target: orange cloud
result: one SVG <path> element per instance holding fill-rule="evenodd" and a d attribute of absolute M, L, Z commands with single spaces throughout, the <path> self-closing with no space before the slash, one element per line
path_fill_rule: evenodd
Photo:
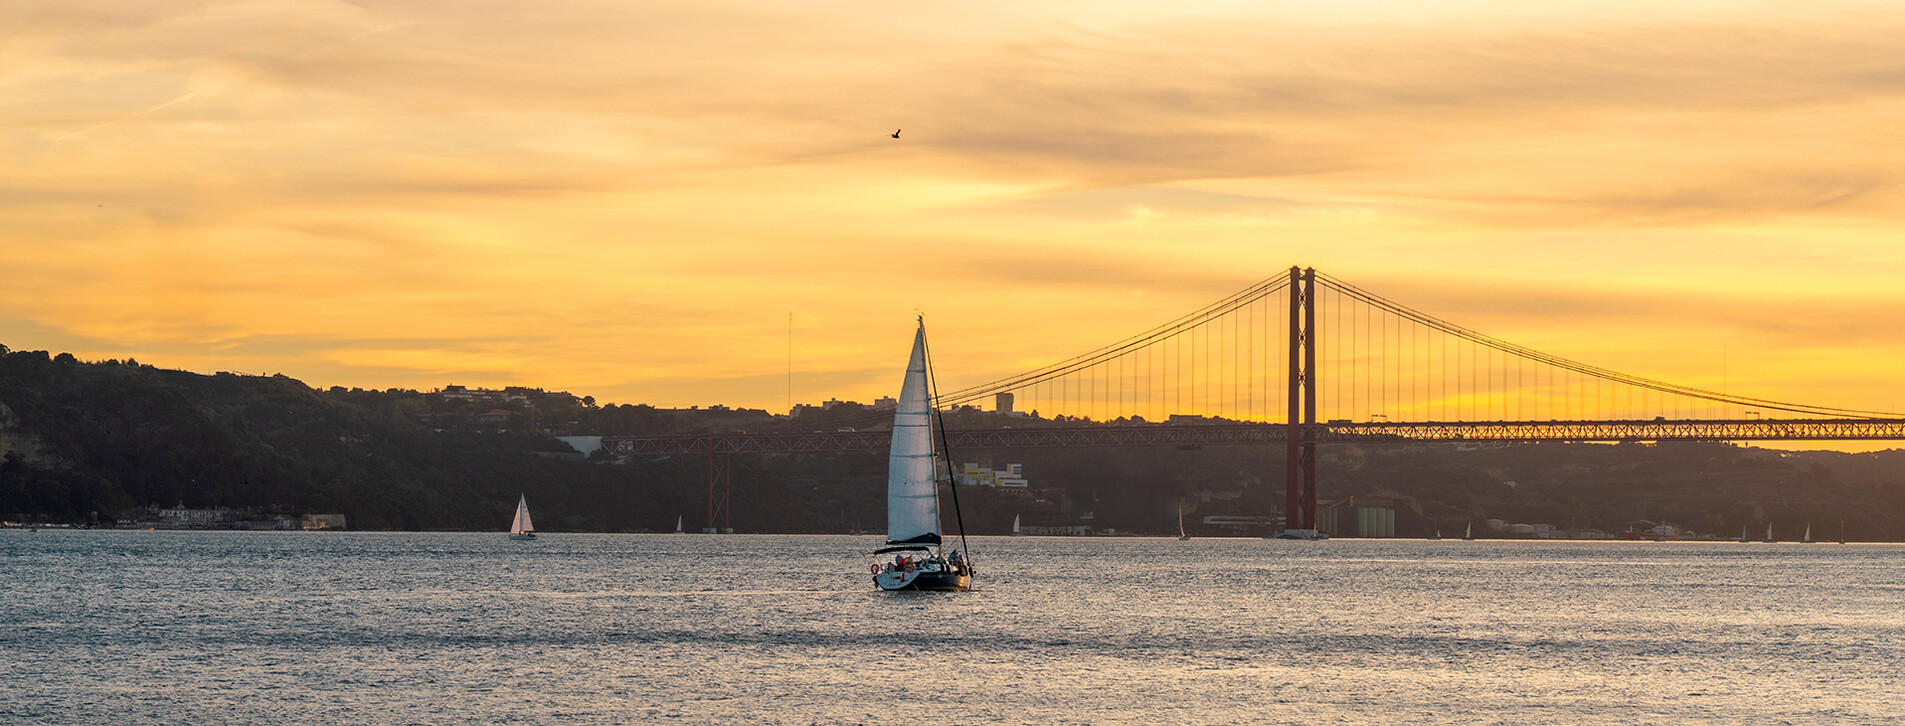
<path fill-rule="evenodd" d="M 196 368 L 282 371 L 319 385 L 408 386 L 530 384 L 661 405 L 753 405 L 885 395 L 916 310 L 928 314 L 951 386 L 988 380 L 1108 344 L 1298 264 L 1312 265 L 1438 315 L 1529 345 L 1637 374 L 1710 380 L 1714 347 L 1753 351 L 1733 374 L 1768 396 L 1855 406 L 1905 390 L 1884 368 L 1900 354 L 1899 131 L 1905 106 L 1895 46 L 1905 20 L 1852 3 L 1781 8 L 1610 6 L 1547 9 L 1494 3 L 1278 5 L 1102 3 L 867 7 L 828 3 L 311 4 L 262 0 L 235 4 L 92 2 L 0 11 L 0 127 L 0 342 Z M 788 390 L 787 314 L 795 315 L 793 392 Z"/>

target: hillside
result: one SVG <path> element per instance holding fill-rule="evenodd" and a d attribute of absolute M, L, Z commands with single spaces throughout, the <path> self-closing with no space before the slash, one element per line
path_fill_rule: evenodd
<path fill-rule="evenodd" d="M 584 461 L 555 435 L 649 435 L 711 430 L 882 428 L 887 414 L 850 402 L 789 419 L 754 410 L 664 410 L 642 405 L 598 405 L 591 399 L 525 388 L 484 399 L 452 386 L 438 392 L 314 389 L 284 376 L 203 375 L 122 361 L 83 362 L 65 354 L 0 349 L 0 517 L 17 521 L 107 523 L 126 511 L 158 506 L 249 507 L 290 514 L 342 513 L 354 529 L 502 529 L 519 493 L 528 495 L 540 528 L 550 531 L 666 531 L 680 515 L 695 530 L 707 516 L 705 461 L 692 457 Z M 1661 444 L 1326 446 L 1319 450 L 1322 498 L 1382 498 L 1394 502 L 1398 537 L 1459 532 L 1466 522 L 1496 519 L 1618 532 L 1635 520 L 1667 521 L 1698 531 L 1735 537 L 1744 525 L 1757 536 L 1769 521 L 1788 539 L 1810 522 L 1821 539 L 1905 540 L 1905 453 L 1780 452 L 1719 443 Z M 1038 523 L 1155 533 L 1174 532 L 1180 502 L 1193 523 L 1207 515 L 1262 516 L 1282 503 L 1281 447 L 958 451 L 958 460 L 992 467 L 1018 463 L 1033 486 L 1021 491 L 961 487 L 966 524 L 975 533 L 1003 533 L 1016 515 Z M 837 532 L 884 526 L 884 456 L 864 452 L 820 455 L 758 455 L 733 458 L 733 520 L 738 531 Z M 956 427 L 1037 426 L 1059 422 L 959 411 Z"/>
<path fill-rule="evenodd" d="M 39 521 L 88 522 L 147 505 L 260 507 L 292 512 L 340 512 L 359 529 L 495 529 L 503 526 L 519 492 L 532 492 L 546 528 L 617 529 L 616 523 L 592 516 L 636 503 L 671 502 L 680 488 L 672 470 L 653 466 L 599 467 L 538 457 L 536 453 L 572 451 L 548 434 L 457 425 L 470 416 L 416 392 L 318 391 L 284 376 L 201 375 L 124 362 L 82 363 L 66 355 L 24 350 L 0 358 L 0 514 Z"/>

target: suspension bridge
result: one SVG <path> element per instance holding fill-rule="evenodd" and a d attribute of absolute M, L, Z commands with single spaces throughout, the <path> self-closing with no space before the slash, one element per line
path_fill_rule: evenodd
<path fill-rule="evenodd" d="M 990 401 L 994 413 L 977 426 L 948 425 L 947 444 L 955 450 L 1045 447 L 1258 445 L 1285 448 L 1285 533 L 1298 538 L 1316 536 L 1316 446 L 1337 443 L 1766 441 L 1905 440 L 1905 420 L 1884 412 L 1770 400 L 1660 381 L 1551 355 L 1449 322 L 1310 269 L 1294 268 L 1186 315 L 1113 344 L 1031 371 L 935 396 L 940 410 L 976 411 Z M 698 454 L 708 456 L 709 523 L 726 522 L 730 454 L 879 451 L 889 447 L 889 432 L 876 430 L 883 414 L 876 414 L 838 431 L 718 433 L 677 436 L 605 438 L 603 446 L 616 455 Z"/>

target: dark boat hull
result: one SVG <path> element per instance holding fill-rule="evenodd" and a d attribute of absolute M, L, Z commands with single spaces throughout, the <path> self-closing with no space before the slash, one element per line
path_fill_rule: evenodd
<path fill-rule="evenodd" d="M 873 578 L 876 585 L 884 590 L 893 591 L 969 591 L 971 587 L 971 575 L 967 573 L 941 572 L 918 572 L 909 577 L 896 579 L 877 576 Z"/>

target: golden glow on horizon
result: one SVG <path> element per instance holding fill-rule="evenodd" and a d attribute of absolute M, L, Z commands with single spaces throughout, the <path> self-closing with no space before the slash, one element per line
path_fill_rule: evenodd
<path fill-rule="evenodd" d="M 1624 3 L 1562 8 L 1506 3 L 1045 3 L 867 6 L 837 3 L 324 4 L 276 0 L 200 3 L 124 1 L 1 10 L 0 91 L 9 101 L 0 158 L 0 344 L 206 371 L 283 372 L 317 386 L 539 385 L 615 402 L 784 408 L 788 384 L 788 314 L 793 313 L 793 400 L 890 396 L 916 311 L 927 313 L 944 388 L 989 381 L 1118 341 L 1300 264 L 1498 338 L 1647 378 L 1821 405 L 1888 408 L 1905 397 L 1905 253 L 1901 247 L 1905 19 L 1884 3 Z"/>

